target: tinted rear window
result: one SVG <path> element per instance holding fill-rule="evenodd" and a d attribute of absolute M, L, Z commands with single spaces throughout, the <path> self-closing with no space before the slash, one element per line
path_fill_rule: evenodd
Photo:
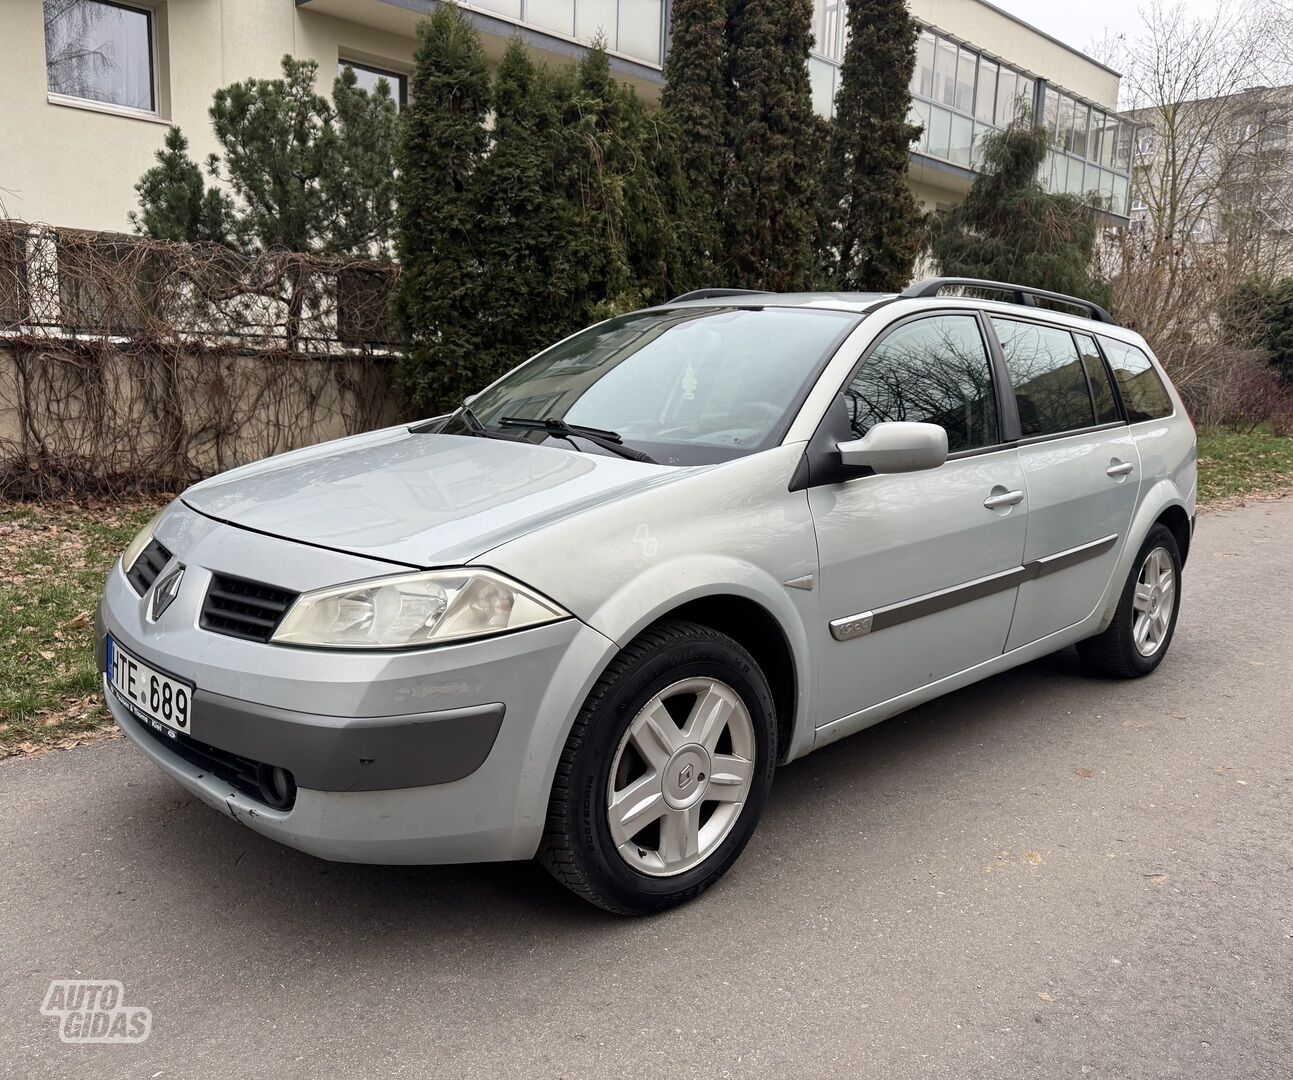
<path fill-rule="evenodd" d="M 1130 423 L 1167 417 L 1173 413 L 1173 405 L 1164 385 L 1147 354 L 1137 347 L 1102 336 L 1100 342 L 1118 383 Z"/>
<path fill-rule="evenodd" d="M 1109 372 L 1092 337 L 1078 333 L 1075 337 L 1091 386 L 1092 394 L 1095 402 L 1097 421 L 1102 424 L 1115 422 L 1121 419 Z"/>
<path fill-rule="evenodd" d="M 992 322 L 1002 346 L 1018 408 L 1022 438 L 1050 435 L 1093 426 L 1095 414 L 1083 364 L 1071 333 L 1064 329 L 1008 319 L 993 318 Z"/>

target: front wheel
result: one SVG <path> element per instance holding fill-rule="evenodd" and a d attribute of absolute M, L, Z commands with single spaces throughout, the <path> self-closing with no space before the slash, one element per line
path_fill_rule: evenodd
<path fill-rule="evenodd" d="M 693 898 L 718 879 L 733 864 L 755 829 L 772 779 L 777 744 L 775 709 L 766 678 L 748 652 L 728 636 L 694 623 L 667 620 L 649 629 L 622 651 L 595 686 L 576 721 L 559 762 L 539 857 L 544 866 L 563 884 L 588 901 L 615 913 L 636 914 L 664 909 Z"/>
<path fill-rule="evenodd" d="M 1084 664 L 1098 673 L 1126 678 L 1145 676 L 1155 670 L 1165 655 L 1173 637 L 1179 610 L 1181 574 L 1182 567 L 1178 544 L 1171 530 L 1159 523 L 1150 532 L 1138 554 L 1124 588 L 1114 619 L 1104 632 L 1077 645 Z"/>

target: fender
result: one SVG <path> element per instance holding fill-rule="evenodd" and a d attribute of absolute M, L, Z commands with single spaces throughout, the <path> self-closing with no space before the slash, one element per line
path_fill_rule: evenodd
<path fill-rule="evenodd" d="M 1192 513 L 1191 500 L 1184 497 L 1173 480 L 1165 478 L 1159 480 L 1141 496 L 1136 512 L 1128 529 L 1126 540 L 1108 587 L 1098 623 L 1092 630 L 1093 635 L 1103 632 L 1112 623 L 1129 574 L 1141 547 L 1152 526 L 1165 511 L 1174 506 L 1180 506 L 1188 515 Z"/>
<path fill-rule="evenodd" d="M 779 626 L 789 647 L 796 686 L 795 714 L 786 760 L 794 760 L 812 747 L 815 683 L 806 624 L 817 608 L 813 593 L 789 589 L 761 567 L 734 557 L 715 554 L 698 554 L 653 564 L 614 593 L 585 619 L 591 627 L 623 647 L 650 625 L 691 601 L 713 597 L 732 596 L 753 602 L 766 611 Z"/>

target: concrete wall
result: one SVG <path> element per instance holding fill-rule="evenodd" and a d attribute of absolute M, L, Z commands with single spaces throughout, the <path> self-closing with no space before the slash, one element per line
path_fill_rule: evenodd
<path fill-rule="evenodd" d="M 274 454 L 399 422 L 402 414 L 390 390 L 393 360 L 360 356 L 322 359 L 267 355 L 133 350 L 104 343 L 0 343 L 0 492 L 121 491 L 143 488 L 174 490 L 203 477 Z"/>

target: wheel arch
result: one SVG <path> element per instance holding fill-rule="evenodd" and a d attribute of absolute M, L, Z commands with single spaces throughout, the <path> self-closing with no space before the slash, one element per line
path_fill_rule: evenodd
<path fill-rule="evenodd" d="M 781 624 L 768 609 L 750 598 L 728 593 L 715 593 L 690 600 L 664 613 L 656 620 L 679 619 L 701 624 L 732 638 L 751 654 L 767 679 L 772 692 L 778 720 L 778 760 L 784 762 L 790 754 L 799 711 L 798 704 L 799 677 L 790 643 Z"/>
<path fill-rule="evenodd" d="M 1189 548 L 1190 530 L 1190 518 L 1186 503 L 1175 485 L 1170 480 L 1161 480 L 1143 495 L 1128 529 L 1117 567 L 1108 584 L 1101 617 L 1093 632 L 1098 633 L 1107 628 L 1114 618 L 1127 576 L 1146 537 L 1155 525 L 1164 524 L 1172 531 L 1180 546 L 1183 565 Z M 1185 544 L 1181 545 L 1182 534 L 1185 538 Z"/>

